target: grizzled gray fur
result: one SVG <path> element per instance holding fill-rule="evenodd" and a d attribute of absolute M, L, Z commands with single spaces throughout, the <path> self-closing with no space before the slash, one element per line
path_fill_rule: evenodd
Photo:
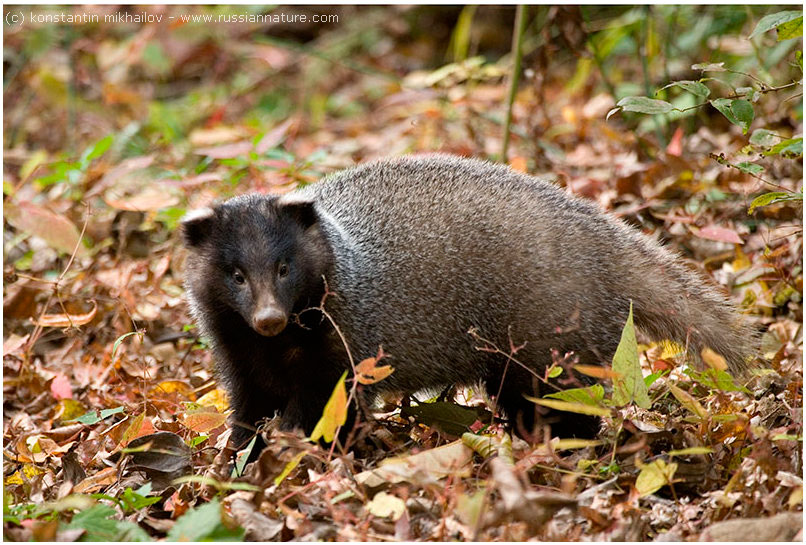
<path fill-rule="evenodd" d="M 284 427 L 313 428 L 338 377 L 349 366 L 342 343 L 320 311 L 302 311 L 319 305 L 326 281 L 331 293 L 325 306 L 343 332 L 356 361 L 376 354 L 381 345 L 395 370 L 391 376 L 364 391 L 370 396 L 383 391 L 406 392 L 483 382 L 505 412 L 528 431 L 535 421 L 535 406 L 521 396 L 550 393 L 534 376 L 552 363 L 552 351 L 572 352 L 584 364 L 609 364 L 633 301 L 636 325 L 654 339 L 672 339 L 689 346 L 695 354 L 707 346 L 726 358 L 732 372 L 744 371 L 753 336 L 726 297 L 659 244 L 589 203 L 572 197 L 546 181 L 483 161 L 431 154 L 377 161 L 331 175 L 322 181 L 281 197 L 249 195 L 189 215 L 183 223 L 185 241 L 191 250 L 186 281 L 193 316 L 212 343 L 217 364 L 231 395 L 236 423 L 252 427 L 258 419 L 280 413 Z M 506 356 L 477 348 L 486 344 L 468 333 L 472 329 L 507 353 L 511 343 L 524 346 L 515 357 L 530 369 L 510 363 L 503 381 Z M 583 436 L 592 426 L 571 414 L 570 421 L 555 422 L 554 430 Z M 235 437 L 244 440 L 250 434 L 245 427 L 235 427 Z"/>

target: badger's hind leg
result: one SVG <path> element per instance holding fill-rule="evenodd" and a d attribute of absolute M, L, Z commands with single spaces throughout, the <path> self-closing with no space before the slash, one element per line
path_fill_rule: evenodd
<path fill-rule="evenodd" d="M 549 426 L 552 437 L 571 438 L 593 438 L 598 434 L 601 424 L 600 418 L 592 416 L 550 409 L 539 405 L 525 398 L 524 395 L 539 397 L 548 391 L 546 385 L 528 371 L 511 364 L 504 375 L 502 368 L 488 374 L 486 381 L 487 394 L 492 398 L 497 409 L 505 414 L 513 431 L 526 440 L 540 440 L 539 434 L 544 426 Z"/>

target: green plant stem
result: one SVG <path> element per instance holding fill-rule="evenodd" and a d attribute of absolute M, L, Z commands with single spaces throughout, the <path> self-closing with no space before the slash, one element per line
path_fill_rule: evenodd
<path fill-rule="evenodd" d="M 595 63 L 602 79 L 610 94 L 613 98 L 615 103 L 618 99 L 615 86 L 608 78 L 604 69 L 603 60 L 600 55 L 595 42 L 591 37 L 588 37 L 586 42 L 591 51 Z M 584 5 L 580 10 L 587 27 L 590 26 Z"/>
<path fill-rule="evenodd" d="M 510 128 L 512 120 L 512 112 L 514 101 L 518 86 L 520 75 L 522 56 L 522 45 L 526 19 L 526 7 L 523 5 L 518 5 L 516 9 L 516 14 L 512 46 L 512 52 L 514 60 L 510 83 L 504 131 L 504 138 L 502 147 L 501 160 L 508 163 L 508 151 L 510 135 Z"/>
<path fill-rule="evenodd" d="M 641 27 L 643 36 L 637 42 L 638 53 L 641 58 L 645 92 L 645 96 L 652 96 L 651 90 L 648 59 L 649 35 L 649 27 L 651 20 L 651 6 L 644 6 L 645 17 Z M 660 147 L 665 148 L 667 143 L 660 123 L 657 118 L 653 116 L 653 120 L 655 128 L 656 137 Z"/>

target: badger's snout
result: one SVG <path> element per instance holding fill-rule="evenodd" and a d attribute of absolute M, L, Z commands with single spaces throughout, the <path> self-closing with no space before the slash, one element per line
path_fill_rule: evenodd
<path fill-rule="evenodd" d="M 271 337 L 276 335 L 283 331 L 287 324 L 288 320 L 286 314 L 276 307 L 266 307 L 256 310 L 252 317 L 252 326 L 255 331 L 264 336 Z"/>

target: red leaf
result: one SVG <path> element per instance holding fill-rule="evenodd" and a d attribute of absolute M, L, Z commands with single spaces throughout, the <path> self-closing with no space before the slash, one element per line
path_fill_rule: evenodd
<path fill-rule="evenodd" d="M 678 127 L 675 132 L 671 140 L 666 149 L 666 153 L 670 155 L 677 156 L 681 156 L 682 152 L 682 147 L 683 131 L 681 127 Z"/>
<path fill-rule="evenodd" d="M 740 236 L 733 230 L 727 228 L 711 225 L 698 230 L 693 230 L 695 235 L 701 238 L 723 242 L 729 243 L 740 244 L 744 243 Z"/>
<path fill-rule="evenodd" d="M 69 399 L 73 396 L 71 385 L 69 379 L 64 374 L 58 373 L 53 379 L 50 386 L 51 393 L 56 400 Z"/>

